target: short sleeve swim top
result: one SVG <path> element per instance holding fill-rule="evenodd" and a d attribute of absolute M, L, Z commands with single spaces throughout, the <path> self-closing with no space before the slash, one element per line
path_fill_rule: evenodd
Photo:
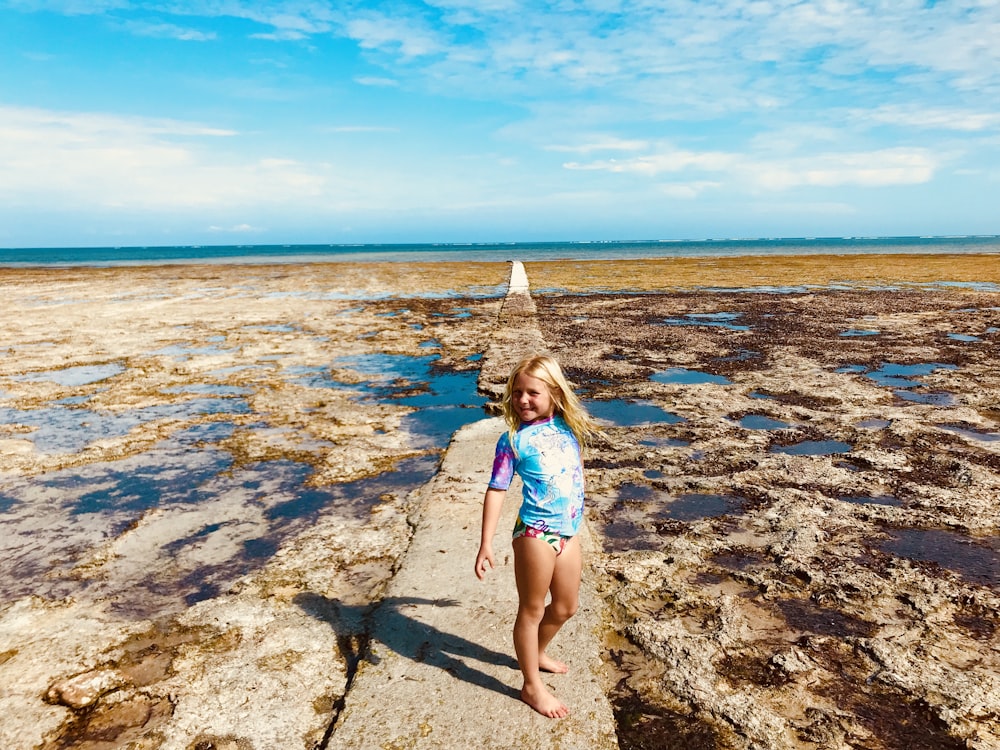
<path fill-rule="evenodd" d="M 519 515 L 526 525 L 565 536 L 577 535 L 582 518 L 584 499 L 584 479 L 580 445 L 562 417 L 553 417 L 521 426 L 514 436 L 515 447 L 511 446 L 509 433 L 504 433 L 498 441 L 489 487 L 507 491 L 516 472 L 523 480 L 523 497 Z"/>

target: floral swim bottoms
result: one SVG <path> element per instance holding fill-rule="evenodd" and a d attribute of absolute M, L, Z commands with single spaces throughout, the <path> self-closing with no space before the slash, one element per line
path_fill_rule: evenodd
<path fill-rule="evenodd" d="M 521 537 L 539 538 L 549 544 L 555 551 L 557 556 L 561 555 L 566 543 L 573 537 L 563 536 L 554 532 L 541 530 L 533 527 L 527 526 L 522 519 L 518 516 L 512 535 L 512 540 Z"/>

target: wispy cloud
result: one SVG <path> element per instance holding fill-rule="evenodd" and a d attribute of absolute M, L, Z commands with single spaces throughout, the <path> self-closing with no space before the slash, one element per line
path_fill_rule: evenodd
<path fill-rule="evenodd" d="M 217 38 L 216 32 L 206 32 L 194 29 L 183 27 L 170 23 L 131 20 L 121 23 L 119 27 L 130 34 L 147 37 L 173 39 L 185 41 L 207 42 Z"/>
<path fill-rule="evenodd" d="M 212 225 L 208 227 L 208 231 L 214 233 L 249 234 L 259 233 L 265 231 L 263 228 L 244 223 L 226 227 Z"/>
<path fill-rule="evenodd" d="M 648 176 L 655 176 L 666 172 L 670 173 L 693 169 L 708 171 L 726 171 L 737 165 L 741 158 L 736 155 L 719 152 L 698 152 L 683 150 L 671 150 L 622 160 L 612 159 L 587 163 L 571 162 L 564 164 L 565 168 L 573 170 L 594 170 L 621 173 L 636 173 Z"/>
<path fill-rule="evenodd" d="M 345 125 L 341 126 L 333 126 L 323 129 L 328 132 L 339 133 L 394 133 L 399 132 L 399 128 L 386 126 L 360 125 Z"/>
<path fill-rule="evenodd" d="M 965 132 L 978 132 L 992 130 L 1000 130 L 1000 113 L 994 112 L 972 111 L 960 108 L 948 109 L 939 107 L 909 106 L 896 106 L 888 105 L 869 111 L 854 112 L 855 117 L 875 122 L 919 129 L 935 129 Z"/>
<path fill-rule="evenodd" d="M 736 215 L 749 223 L 766 213 L 799 221 L 798 205 L 874 214 L 893 203 L 899 225 L 921 212 L 911 202 L 920 197 L 932 211 L 978 211 L 1000 161 L 1000 7 L 995 0 L 890 3 L 865 0 L 560 0 L 546 3 L 494 0 L 0 0 L 0 13 L 46 11 L 24 27 L 67 26 L 52 14 L 72 15 L 78 37 L 73 63 L 45 32 L 12 44 L 12 84 L 0 105 L 0 200 L 8 205 L 121 206 L 122 212 L 278 205 L 267 221 L 285 211 L 326 217 L 330 211 L 360 211 L 381 227 L 384 214 L 418 216 L 417 222 L 451 224 L 452 212 L 492 210 L 539 228 L 563 205 L 567 216 L 668 216 L 670 201 L 687 201 L 679 214 Z M 105 45 L 121 41 L 121 31 L 166 41 L 142 44 L 145 76 L 128 75 L 127 65 L 110 70 Z M 56 111 L 57 101 L 82 110 L 80 94 L 57 86 L 100 81 L 102 112 Z M 246 218 L 236 211 L 221 217 L 198 214 L 197 227 L 238 228 Z M 17 99 L 19 81 L 44 81 L 48 84 Z M 136 83 L 154 79 L 163 84 L 154 97 Z M 172 113 L 172 118 L 131 117 L 121 113 Z M 6 106 L 17 102 L 46 103 L 40 108 Z M 911 185 L 932 185 L 931 190 L 891 190 Z"/>
<path fill-rule="evenodd" d="M 570 170 L 603 171 L 654 178 L 664 173 L 701 172 L 726 174 L 731 183 L 742 183 L 771 190 L 785 190 L 802 186 L 833 187 L 848 185 L 876 187 L 925 183 L 932 178 L 939 163 L 926 149 L 894 148 L 867 152 L 845 153 L 826 153 L 810 156 L 770 160 L 734 153 L 673 150 L 622 160 L 603 160 L 586 163 L 568 162 L 563 166 Z M 700 186 L 698 191 L 719 185 L 720 181 L 688 183 L 681 193 L 690 198 L 692 185 Z"/>
<path fill-rule="evenodd" d="M 925 149 L 903 148 L 893 148 L 869 152 L 825 154 L 801 158 L 783 163 L 759 164 L 754 166 L 752 172 L 758 184 L 768 189 L 783 190 L 802 186 L 831 187 L 850 185 L 862 187 L 880 187 L 921 184 L 931 180 L 938 166 L 937 159 Z"/>
<path fill-rule="evenodd" d="M 322 175 L 291 160 L 259 158 L 250 162 L 206 148 L 205 139 L 214 140 L 237 135 L 232 131 L 177 121 L 117 117 L 103 114 L 44 111 L 37 109 L 0 107 L 0 196 L 11 205 L 33 200 L 35 195 L 44 195 L 49 201 L 64 201 L 77 206 L 111 206 L 141 209 L 233 205 L 243 201 L 281 195 L 290 200 L 316 194 L 325 181 Z"/>
<path fill-rule="evenodd" d="M 410 61 L 416 58 L 441 53 L 447 46 L 444 40 L 416 13 L 391 15 L 373 12 L 364 12 L 348 19 L 344 25 L 344 33 L 364 48 L 397 55 L 404 61 Z"/>
<path fill-rule="evenodd" d="M 715 181 L 696 181 L 685 183 L 667 183 L 659 185 L 657 188 L 660 193 L 674 199 L 683 200 L 693 200 L 697 198 L 706 191 L 720 188 L 722 183 Z"/>
<path fill-rule="evenodd" d="M 649 148 L 649 143 L 644 140 L 619 138 L 614 136 L 599 137 L 589 138 L 580 143 L 574 144 L 555 144 L 546 146 L 544 150 L 555 152 L 565 152 L 587 154 L 597 151 L 639 151 Z"/>
<path fill-rule="evenodd" d="M 353 79 L 358 85 L 377 87 L 398 87 L 400 82 L 396 79 L 386 77 L 372 76 L 358 76 Z"/>
<path fill-rule="evenodd" d="M 45 11 L 61 13 L 68 15 L 96 15 L 115 10 L 127 9 L 133 4 L 133 0 L 7 0 L 6 4 L 14 9 L 31 12 L 38 11 Z"/>

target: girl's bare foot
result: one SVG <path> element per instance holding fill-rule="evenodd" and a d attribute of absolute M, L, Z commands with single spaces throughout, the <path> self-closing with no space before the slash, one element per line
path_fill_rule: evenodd
<path fill-rule="evenodd" d="M 563 674 L 568 673 L 569 669 L 566 664 L 550 657 L 544 653 L 540 653 L 538 661 L 539 668 L 541 671 L 559 674 Z"/>
<path fill-rule="evenodd" d="M 569 709 L 542 685 L 536 686 L 525 685 L 521 691 L 521 699 L 539 713 L 550 718 L 563 718 L 569 714 Z"/>

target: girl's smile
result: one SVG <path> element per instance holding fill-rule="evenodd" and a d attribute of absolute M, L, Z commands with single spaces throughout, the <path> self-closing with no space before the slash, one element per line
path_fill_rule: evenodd
<path fill-rule="evenodd" d="M 555 403 L 551 395 L 547 384 L 543 380 L 521 372 L 515 379 L 512 391 L 512 404 L 517 415 L 522 423 L 527 423 L 553 416 L 555 409 Z"/>

